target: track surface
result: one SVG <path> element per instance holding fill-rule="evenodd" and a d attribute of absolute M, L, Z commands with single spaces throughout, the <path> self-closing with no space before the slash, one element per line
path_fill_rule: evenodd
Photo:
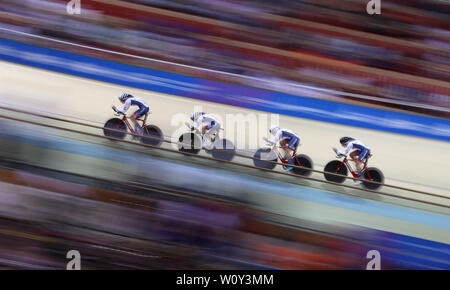
<path fill-rule="evenodd" d="M 168 95 L 108 84 L 0 61 L 0 80 L 2 84 L 0 91 L 0 104 L 55 114 L 62 116 L 82 119 L 101 126 L 107 119 L 112 118 L 111 104 L 118 105 L 117 96 L 125 90 L 146 100 L 150 105 L 153 113 L 150 117 L 150 121 L 161 128 L 166 136 L 175 138 L 186 131 L 184 124 L 193 110 L 202 110 L 216 115 L 222 119 L 227 137 L 235 137 L 237 127 L 227 126 L 225 115 L 252 114 L 258 118 L 266 114 L 268 122 L 258 122 L 257 129 L 253 128 L 244 132 L 245 138 L 234 140 L 237 146 L 245 145 L 249 149 L 255 149 L 264 145 L 262 138 L 267 136 L 267 129 L 270 125 L 270 115 L 257 111 Z M 326 163 L 335 157 L 330 147 L 338 147 L 338 138 L 345 135 L 361 139 L 372 148 L 373 156 L 369 165 L 380 168 L 386 177 L 386 183 L 450 196 L 450 181 L 445 175 L 450 165 L 450 143 L 446 142 L 369 130 L 362 130 L 358 128 L 279 115 L 279 126 L 292 129 L 300 135 L 302 145 L 298 149 L 312 158 L 316 169 L 321 170 Z"/>
<path fill-rule="evenodd" d="M 415 202 L 405 202 L 401 199 L 385 197 L 356 190 L 344 190 L 340 193 L 332 192 L 333 187 L 310 181 L 302 181 L 298 178 L 287 176 L 280 178 L 278 174 L 261 172 L 256 169 L 248 169 L 230 165 L 224 166 L 220 163 L 183 156 L 169 152 L 163 153 L 158 150 L 146 150 L 146 155 L 129 152 L 140 149 L 135 145 L 119 143 L 92 137 L 86 138 L 79 134 L 67 133 L 52 129 L 38 129 L 34 126 L 2 121 L 2 124 L 22 134 L 17 136 L 3 132 L 2 146 L 1 151 L 5 158 L 20 160 L 36 165 L 116 181 L 131 181 L 137 184 L 166 185 L 176 186 L 212 194 L 219 188 L 225 193 L 225 197 L 246 202 L 274 213 L 304 219 L 336 224 L 342 223 L 356 225 L 399 233 L 442 242 L 450 243 L 448 208 L 435 207 Z"/>
<path fill-rule="evenodd" d="M 28 130 L 46 138 L 50 147 L 55 142 L 54 137 L 63 137 L 63 144 L 87 144 L 151 153 L 152 157 L 171 162 L 208 176 L 212 172 L 222 172 L 231 171 L 245 179 L 249 176 L 263 178 L 270 182 L 280 182 L 279 186 L 301 185 L 302 191 L 312 193 L 317 189 L 337 201 L 361 206 L 352 209 L 326 204 L 320 201 L 300 200 L 296 194 L 275 192 L 273 187 L 253 198 L 252 202 L 277 213 L 303 218 L 355 224 L 449 243 L 449 231 L 444 227 L 449 213 L 448 208 L 442 208 L 323 183 L 233 166 L 140 147 L 62 131 L 40 128 L 2 120 L 3 133 L 19 132 Z M 168 139 L 177 137 L 185 131 L 184 122 L 188 121 L 188 114 L 194 110 L 203 110 L 225 118 L 225 114 L 255 114 L 258 118 L 261 113 L 256 111 L 117 86 L 8 63 L 0 62 L 0 79 L 2 83 L 0 90 L 0 103 L 4 105 L 71 118 L 100 126 L 112 116 L 110 106 L 124 90 L 145 99 L 150 105 L 153 112 L 150 121 L 161 128 Z M 299 150 L 312 158 L 316 169 L 321 170 L 328 160 L 335 159 L 330 147 L 335 146 L 340 136 L 347 135 L 362 139 L 372 148 L 374 155 L 370 165 L 380 168 L 386 176 L 386 183 L 449 196 L 450 181 L 444 176 L 450 163 L 450 143 L 361 129 L 339 125 L 283 116 L 279 116 L 280 126 L 292 129 L 300 134 L 303 144 Z M 36 163 L 59 169 L 94 175 L 108 173 L 106 177 L 113 179 L 125 178 L 124 173 L 138 176 L 146 167 L 129 165 L 139 160 L 150 161 L 140 155 L 129 156 L 121 151 L 117 153 L 122 159 L 112 161 L 104 158 L 49 147 L 42 149 L 45 155 L 23 155 L 19 148 L 34 152 L 37 144 L 22 142 L 20 138 L 3 140 L 12 154 Z M 374 215 L 363 210 L 367 203 L 373 203 L 405 207 L 442 215 L 444 228 L 415 223 L 401 218 Z M 246 144 L 253 144 L 251 150 L 264 145 L 260 138 L 265 137 L 269 124 L 260 121 L 257 130 L 244 131 Z M 61 123 L 9 112 L 2 110 L 1 113 L 33 121 L 61 125 Z M 381 191 L 412 197 L 418 194 L 384 187 Z M 64 124 L 69 128 L 100 134 L 99 130 Z M 428 201 L 448 204 L 448 200 L 426 197 Z M 233 132 L 236 128 L 227 127 L 227 123 L 223 121 L 226 132 Z M 241 158 L 238 162 L 251 165 L 251 160 Z M 319 173 L 313 173 L 312 177 L 323 178 Z M 178 181 L 189 182 L 177 176 Z M 33 139 L 33 133 L 27 133 Z M 353 184 L 349 179 L 346 184 Z"/>

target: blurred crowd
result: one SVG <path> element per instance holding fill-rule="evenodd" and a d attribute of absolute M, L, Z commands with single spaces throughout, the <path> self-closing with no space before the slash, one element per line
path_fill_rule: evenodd
<path fill-rule="evenodd" d="M 420 240 L 405 236 L 341 224 L 325 224 L 307 220 L 294 219 L 240 205 L 203 198 L 194 198 L 187 196 L 161 195 L 161 191 L 139 190 L 118 185 L 105 184 L 99 181 L 78 180 L 77 184 L 66 180 L 75 178 L 41 170 L 39 174 L 18 170 L 0 169 L 0 182 L 2 186 L 0 212 L 0 269 L 65 269 L 70 259 L 65 255 L 72 250 L 79 251 L 81 258 L 81 269 L 259 269 L 365 269 L 368 262 L 366 255 L 368 251 L 376 249 L 382 252 L 382 269 L 448 269 L 448 245 Z M 135 194 L 122 194 L 131 190 Z M 86 182 L 97 186 L 86 186 Z"/>
<path fill-rule="evenodd" d="M 321 234 L 309 233 L 265 222 L 269 216 L 245 207 L 204 199 L 169 196 L 154 198 L 140 198 L 136 195 L 123 195 L 120 186 L 109 186 L 109 190 L 23 172 L 0 169 L 2 184 L 0 214 L 0 269 L 65 269 L 68 261 L 65 254 L 72 249 L 81 253 L 82 269 L 298 269 L 331 269 L 360 268 L 364 257 L 363 253 L 356 256 L 355 250 L 348 244 Z M 147 190 L 146 195 L 153 195 L 151 190 Z"/>
<path fill-rule="evenodd" d="M 122 191 L 129 191 L 122 185 L 107 185 L 97 181 L 97 187 L 83 185 L 88 181 L 68 182 L 75 177 L 59 175 L 46 170 L 31 174 L 21 170 L 0 169 L 0 182 L 2 186 L 0 212 L 0 269 L 65 269 L 70 259 L 65 255 L 72 250 L 79 251 L 81 258 L 81 269 L 235 269 L 365 269 L 367 263 L 366 252 L 375 248 L 383 252 L 383 269 L 427 268 L 435 262 L 423 251 L 413 247 L 413 241 L 408 241 L 408 247 L 397 237 L 388 236 L 385 240 L 380 239 L 380 234 L 366 229 L 337 224 L 323 224 L 311 221 L 288 218 L 281 215 L 275 215 L 249 207 L 205 198 L 193 198 L 188 196 L 162 195 L 147 189 L 145 198 L 136 194 L 123 194 Z M 420 264 L 406 264 L 418 258 L 422 259 Z M 389 252 L 396 253 L 395 260 L 389 261 Z M 438 248 L 431 251 L 436 255 Z M 448 266 L 446 261 L 442 267 Z"/>
<path fill-rule="evenodd" d="M 214 0 L 132 0 L 128 1 L 82 0 L 80 15 L 68 15 L 65 0 L 31 0 L 23 1 L 5 0 L 0 2 L 0 26 L 4 28 L 119 52 L 187 65 L 179 66 L 168 63 L 129 57 L 51 41 L 40 38 L 32 38 L 1 30 L 0 36 L 79 53 L 160 69 L 292 93 L 318 95 L 310 87 L 328 88 L 333 92 L 320 93 L 319 97 L 345 98 L 349 101 L 361 101 L 387 105 L 379 100 L 361 99 L 341 92 L 362 94 L 399 102 L 393 107 L 428 113 L 425 105 L 450 108 L 450 30 L 450 5 L 444 1 L 415 1 L 381 0 L 381 15 L 370 15 L 366 13 L 366 1 L 357 0 L 335 1 L 326 0 L 308 1 L 281 0 L 276 2 L 265 0 L 252 1 Z M 225 72 L 253 78 L 244 78 L 215 72 Z M 430 114 L 442 115 L 439 109 Z M 208 70 L 195 69 L 189 66 L 200 67 Z"/>

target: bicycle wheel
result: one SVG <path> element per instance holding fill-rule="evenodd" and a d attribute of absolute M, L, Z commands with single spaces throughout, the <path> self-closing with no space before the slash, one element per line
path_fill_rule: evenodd
<path fill-rule="evenodd" d="M 253 161 L 255 166 L 258 167 L 268 169 L 274 169 L 277 164 L 275 163 L 271 163 L 273 162 L 277 162 L 278 158 L 276 156 L 272 151 L 270 148 L 261 148 L 256 151 L 253 157 L 254 157 Z M 272 161 L 272 162 L 266 162 L 268 161 Z"/>
<path fill-rule="evenodd" d="M 198 154 L 201 149 L 202 145 L 202 141 L 201 138 L 197 135 L 193 133 L 185 133 L 179 137 L 178 151 L 185 152 L 196 154 Z"/>
<path fill-rule="evenodd" d="M 120 119 L 116 118 L 112 118 L 105 123 L 103 130 L 105 136 L 110 137 L 121 139 L 125 137 L 127 129 L 126 124 Z M 119 131 L 123 131 L 124 132 L 119 132 Z"/>
<path fill-rule="evenodd" d="M 226 139 L 220 139 L 214 142 L 214 149 L 211 151 L 212 157 L 222 160 L 226 161 L 230 161 L 234 158 L 235 152 L 235 148 L 234 144 L 230 141 Z"/>
<path fill-rule="evenodd" d="M 326 180 L 334 182 L 340 183 L 344 182 L 345 178 L 344 176 L 347 176 L 348 172 L 348 170 L 346 166 L 341 161 L 337 160 L 332 160 L 334 161 L 330 161 L 325 167 L 323 171 L 337 174 L 342 175 L 342 177 L 325 173 L 324 174 Z M 338 170 L 339 167 L 339 172 Z"/>
<path fill-rule="evenodd" d="M 368 180 L 373 181 L 380 183 L 384 183 L 384 176 L 382 172 L 378 169 L 373 167 L 369 168 L 368 167 L 364 173 L 364 178 Z M 365 180 L 362 182 L 364 187 L 368 189 L 375 190 L 382 186 L 380 185 L 382 184 L 376 184 Z"/>
<path fill-rule="evenodd" d="M 152 125 L 147 125 L 144 130 L 144 135 L 141 139 L 142 143 L 154 146 L 159 146 L 162 144 L 163 140 L 163 136 L 162 132 L 159 127 Z"/>
<path fill-rule="evenodd" d="M 313 163 L 311 159 L 311 158 L 306 155 L 302 154 L 298 155 L 297 154 L 297 158 L 295 160 L 295 165 L 304 167 L 312 169 L 313 167 Z M 307 169 L 299 168 L 295 168 L 294 166 L 293 171 L 294 173 L 300 175 L 304 176 L 308 176 L 311 175 L 312 171 Z M 298 159 L 298 163 L 297 161 Z"/>

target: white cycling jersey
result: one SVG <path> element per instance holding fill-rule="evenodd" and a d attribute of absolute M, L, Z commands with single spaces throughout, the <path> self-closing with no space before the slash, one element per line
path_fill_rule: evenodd
<path fill-rule="evenodd" d="M 278 141 L 286 139 L 290 139 L 295 138 L 299 139 L 299 136 L 292 131 L 288 129 L 279 129 L 277 133 L 275 135 L 273 139 L 268 139 L 269 142 L 276 144 Z"/>
<path fill-rule="evenodd" d="M 139 107 L 141 110 L 149 107 L 144 101 L 139 98 L 135 97 L 131 97 L 127 99 L 126 98 L 123 109 L 119 108 L 116 108 L 118 112 L 125 114 L 131 105 L 135 105 Z"/>
<path fill-rule="evenodd" d="M 370 150 L 370 148 L 362 142 L 359 140 L 351 140 L 353 141 L 348 142 L 346 147 L 343 151 L 341 150 L 337 150 L 338 155 L 339 154 L 346 155 L 353 149 L 356 149 L 361 151 L 366 150 Z"/>
<path fill-rule="evenodd" d="M 221 124 L 219 123 L 217 119 L 212 116 L 208 114 L 203 114 L 198 117 L 192 125 L 192 128 L 197 129 L 197 128 L 201 128 L 202 124 L 206 123 L 208 127 L 208 129 L 215 128 L 220 128 Z"/>

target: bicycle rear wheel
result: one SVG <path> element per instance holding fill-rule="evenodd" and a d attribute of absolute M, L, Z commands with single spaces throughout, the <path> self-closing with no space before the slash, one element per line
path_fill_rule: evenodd
<path fill-rule="evenodd" d="M 295 160 L 295 165 L 304 167 L 312 169 L 313 167 L 313 163 L 311 159 L 311 158 L 306 155 L 302 154 L 298 155 L 297 154 L 297 158 Z M 312 171 L 304 168 L 295 168 L 294 166 L 293 171 L 294 173 L 300 175 L 304 176 L 308 176 L 311 175 Z"/>
<path fill-rule="evenodd" d="M 382 184 L 371 183 L 370 181 L 378 182 L 379 183 L 383 183 L 384 181 L 384 175 L 379 169 L 372 167 L 371 168 L 367 168 L 367 169 L 364 173 L 364 178 L 367 180 L 363 180 L 362 184 L 365 188 L 373 190 L 377 190 L 381 185 Z"/>
<path fill-rule="evenodd" d="M 214 149 L 211 151 L 212 157 L 222 160 L 226 161 L 230 161 L 234 158 L 235 152 L 235 148 L 234 144 L 230 141 L 226 139 L 220 139 L 214 142 Z"/>
<path fill-rule="evenodd" d="M 149 145 L 155 146 L 159 146 L 162 144 L 163 140 L 163 136 L 162 132 L 159 127 L 152 125 L 147 125 L 144 129 L 144 133 L 142 138 L 141 139 L 142 143 Z"/>

